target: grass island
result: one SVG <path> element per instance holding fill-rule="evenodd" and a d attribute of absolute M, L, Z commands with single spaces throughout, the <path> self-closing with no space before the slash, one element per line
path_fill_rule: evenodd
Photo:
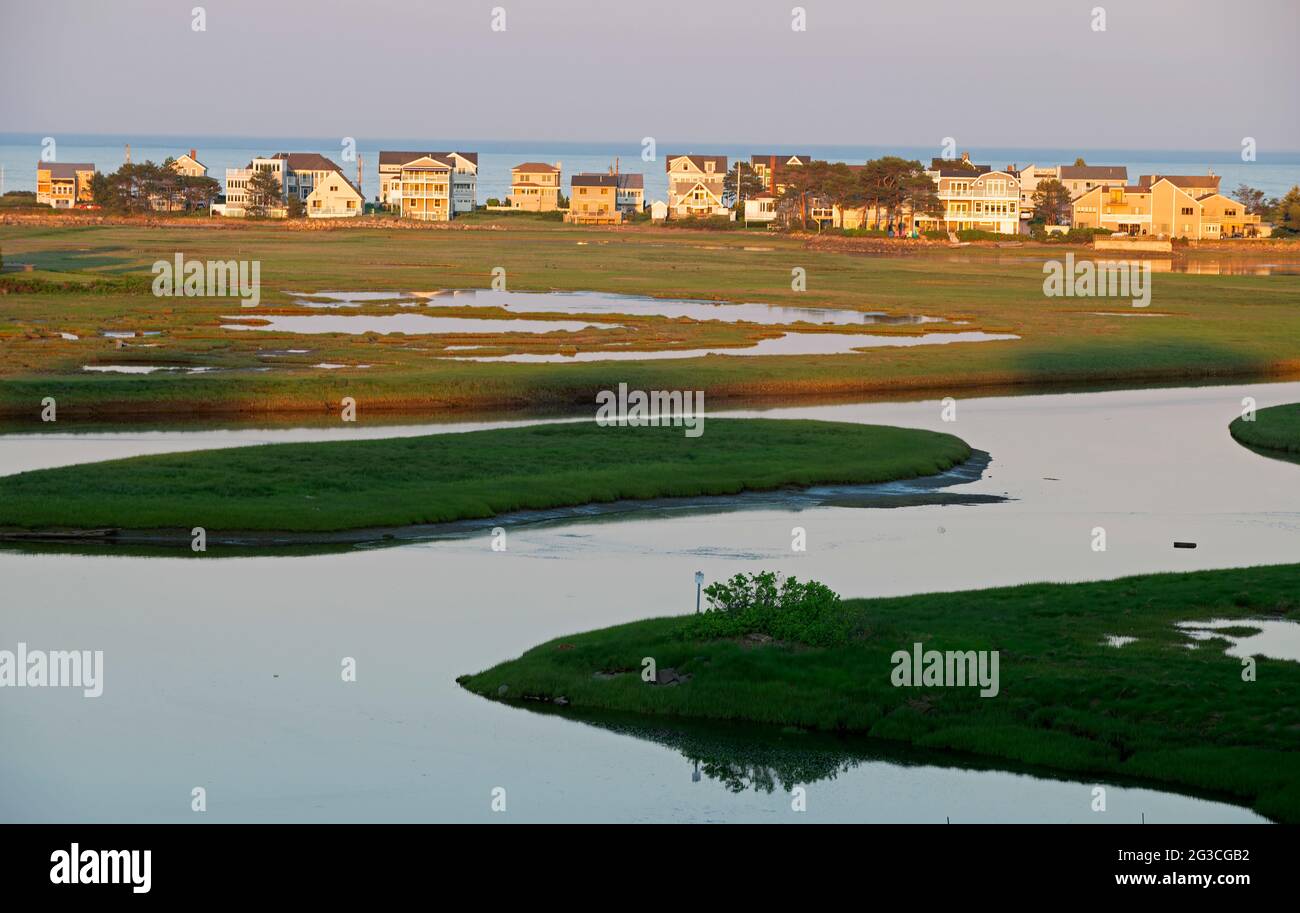
<path fill-rule="evenodd" d="M 1257 657 L 1254 681 L 1244 679 L 1244 660 L 1225 654 L 1225 639 L 1193 640 L 1177 623 L 1226 618 L 1242 622 L 1215 635 L 1245 635 L 1252 619 L 1300 621 L 1300 564 L 1151 575 L 1102 582 L 1027 585 L 975 591 L 842 601 L 824 588 L 799 612 L 788 612 L 775 600 L 765 609 L 658 618 L 557 638 L 485 671 L 457 679 L 467 689 L 496 701 L 561 703 L 565 711 L 630 713 L 663 718 L 728 721 L 847 734 L 1028 764 L 1074 776 L 1129 777 L 1235 798 L 1274 820 L 1300 823 L 1300 710 L 1292 699 L 1300 686 L 1300 662 Z M 995 697 L 981 697 L 979 687 L 895 687 L 891 657 L 917 643 L 939 650 L 999 651 L 1000 686 Z M 647 656 L 659 670 L 653 682 L 641 674 Z M 1117 647 L 1110 638 L 1134 638 Z"/>
<path fill-rule="evenodd" d="M 26 472 L 0 479 L 0 538 L 22 538 L 33 533 L 140 530 L 157 531 L 159 540 L 189 541 L 192 528 L 247 533 L 322 533 L 483 519 L 514 511 L 557 508 L 629 500 L 717 495 L 823 484 L 868 484 L 936 474 L 968 460 L 972 449 L 956 436 L 924 430 L 823 421 L 708 418 L 699 437 L 687 437 L 682 426 L 601 426 L 593 422 L 561 422 L 502 429 L 354 441 L 272 444 L 139 457 Z"/>

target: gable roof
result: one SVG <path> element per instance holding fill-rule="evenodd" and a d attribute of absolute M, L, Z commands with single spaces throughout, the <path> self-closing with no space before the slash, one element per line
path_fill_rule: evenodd
<path fill-rule="evenodd" d="M 422 151 L 402 151 L 380 150 L 378 165 L 402 165 L 420 158 L 428 157 L 450 161 L 452 156 L 457 155 L 476 165 L 478 164 L 478 153 Z"/>
<path fill-rule="evenodd" d="M 615 175 L 620 189 L 644 189 L 644 176 L 640 173 L 619 173 Z"/>
<path fill-rule="evenodd" d="M 713 162 L 716 174 L 719 167 L 723 173 L 727 171 L 727 157 L 723 155 L 706 155 L 681 154 L 667 156 L 665 160 L 665 172 L 673 171 L 672 163 L 683 158 L 687 159 L 701 172 L 706 172 L 706 163 Z"/>
<path fill-rule="evenodd" d="M 514 167 L 511 171 L 529 173 L 558 173 L 560 169 L 550 164 L 537 162 L 526 162 Z"/>
<path fill-rule="evenodd" d="M 766 162 L 775 162 L 777 166 L 796 165 L 806 165 L 811 163 L 812 157 L 808 155 L 800 155 L 765 154 L 761 155 L 751 155 L 751 165 Z"/>
<path fill-rule="evenodd" d="M 342 169 L 330 159 L 318 153 L 286 153 L 280 152 L 270 158 L 284 160 L 288 169 L 295 172 L 310 171 L 335 171 L 342 175 Z"/>
<path fill-rule="evenodd" d="M 423 155 L 401 163 L 401 170 L 451 170 L 454 164 L 431 155 Z"/>
<path fill-rule="evenodd" d="M 1059 180 L 1122 180 L 1127 181 L 1127 166 L 1086 166 L 1062 165 L 1059 169 Z"/>
<path fill-rule="evenodd" d="M 1171 175 L 1155 174 L 1153 175 L 1140 175 L 1139 184 L 1145 186 L 1151 186 L 1162 179 L 1167 180 L 1179 189 L 1207 187 L 1219 188 L 1221 178 L 1217 175 Z"/>
<path fill-rule="evenodd" d="M 338 176 L 342 185 L 358 199 L 364 202 L 364 196 L 351 181 L 350 181 L 339 171 Z M 322 180 L 315 185 L 307 198 L 309 200 L 314 197 L 326 187 L 326 183 Z"/>
<path fill-rule="evenodd" d="M 75 179 L 78 173 L 88 171 L 92 172 L 96 171 L 94 163 L 72 163 L 38 162 L 37 170 L 49 170 L 52 179 Z"/>

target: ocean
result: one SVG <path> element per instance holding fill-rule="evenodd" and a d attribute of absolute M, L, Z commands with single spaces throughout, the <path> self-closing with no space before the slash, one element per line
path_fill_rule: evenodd
<path fill-rule="evenodd" d="M 645 173 L 646 200 L 666 199 L 667 182 L 663 164 L 668 153 L 726 154 L 730 160 L 755 154 L 807 154 L 819 159 L 857 163 L 888 154 L 927 162 L 942 151 L 937 147 L 874 145 L 851 146 L 710 144 L 658 142 L 654 161 L 643 161 L 641 140 L 621 142 L 502 141 L 496 140 L 367 138 L 356 138 L 356 152 L 363 161 L 363 190 L 370 201 L 378 193 L 377 166 L 379 150 L 453 150 L 479 153 L 478 202 L 508 195 L 511 167 L 527 160 L 561 164 L 566 195 L 569 175 L 584 171 L 604 172 L 617 162 L 620 171 Z M 1243 162 L 1238 149 L 1187 151 L 1155 150 L 998 148 L 973 146 L 964 148 L 975 162 L 996 167 L 1071 164 L 1081 155 L 1091 165 L 1125 165 L 1132 180 L 1145 173 L 1203 174 L 1210 170 L 1222 177 L 1221 188 L 1229 194 L 1242 182 L 1279 198 L 1291 187 L 1300 184 L 1300 151 L 1259 152 L 1256 162 Z M 64 135 L 54 137 L 56 162 L 93 162 L 101 171 L 112 172 L 124 162 L 126 144 L 130 144 L 132 161 L 160 161 L 195 148 L 209 175 L 224 184 L 226 168 L 244 167 L 253 157 L 282 152 L 319 152 L 336 162 L 355 181 L 356 163 L 344 161 L 340 138 L 162 136 L 158 135 Z M 0 133 L 0 168 L 4 174 L 1 190 L 33 190 L 44 137 L 34 134 Z"/>

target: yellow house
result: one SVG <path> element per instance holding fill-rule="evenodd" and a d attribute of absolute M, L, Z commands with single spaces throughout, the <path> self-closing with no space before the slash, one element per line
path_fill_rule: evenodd
<path fill-rule="evenodd" d="M 305 210 L 308 218 L 327 218 L 354 217 L 360 215 L 364 208 L 364 196 L 339 171 L 328 175 L 324 175 L 317 181 L 305 200 Z"/>
<path fill-rule="evenodd" d="M 1098 228 L 1131 235 L 1198 240 L 1216 240 L 1222 237 L 1256 236 L 1262 232 L 1258 216 L 1248 216 L 1241 205 L 1218 193 L 1219 178 L 1213 175 L 1197 176 L 1143 175 L 1137 185 L 1114 187 L 1097 186 L 1075 200 L 1072 206 L 1072 224 L 1077 228 Z"/>
<path fill-rule="evenodd" d="M 1271 227 L 1262 224 L 1260 215 L 1247 213 L 1243 204 L 1238 201 L 1218 193 L 1213 193 L 1199 198 L 1202 210 L 1203 237 L 1210 238 L 1217 237 L 1226 239 L 1267 237 L 1271 232 Z"/>
<path fill-rule="evenodd" d="M 395 195 L 400 201 L 402 217 L 426 221 L 449 221 L 453 215 L 452 192 L 452 164 L 442 159 L 428 155 L 403 163 L 400 169 L 398 186 Z"/>
<path fill-rule="evenodd" d="M 622 220 L 622 214 L 618 207 L 618 176 L 613 174 L 581 173 L 572 176 L 569 212 L 565 216 L 566 221 L 585 224 L 619 224 Z"/>
<path fill-rule="evenodd" d="M 54 208 L 69 208 L 94 202 L 90 187 L 90 183 L 95 171 L 94 163 L 69 163 L 37 162 L 37 203 L 48 205 Z"/>
<path fill-rule="evenodd" d="M 207 167 L 197 159 L 197 149 L 192 149 L 173 159 L 170 166 L 175 172 L 184 176 L 195 177 L 207 176 Z"/>
<path fill-rule="evenodd" d="M 558 209 L 561 175 L 560 166 L 534 162 L 527 162 L 513 168 L 509 204 L 512 209 L 534 212 L 554 211 Z"/>

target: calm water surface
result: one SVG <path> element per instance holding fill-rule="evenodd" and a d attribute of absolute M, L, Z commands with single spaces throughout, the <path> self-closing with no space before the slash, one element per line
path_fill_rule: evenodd
<path fill-rule="evenodd" d="M 892 756 L 879 747 L 789 737 L 573 719 L 495 704 L 462 691 L 453 680 L 564 633 L 693 609 L 695 569 L 712 579 L 768 568 L 818 579 L 851 597 L 953 590 L 1037 580 L 1088 580 L 1136 573 L 1297 561 L 1300 554 L 1300 477 L 1296 465 L 1267 459 L 1234 444 L 1225 429 L 1248 394 L 1261 406 L 1300 400 L 1300 383 L 959 400 L 956 424 L 942 423 L 938 401 L 801 407 L 735 414 L 883 423 L 952 431 L 993 456 L 983 478 L 951 490 L 1009 497 L 1002 503 L 871 508 L 797 505 L 732 512 L 655 512 L 512 528 L 506 553 L 491 552 L 487 535 L 309 557 L 178 558 L 0 552 L 0 647 L 104 650 L 104 696 L 89 700 L 70 689 L 0 689 L 0 720 L 7 748 L 0 756 L 0 821 L 192 820 L 190 790 L 208 789 L 207 821 L 378 820 L 489 821 L 490 790 L 505 787 L 511 821 L 1139 821 L 1253 821 L 1257 815 L 1233 805 L 1126 785 L 1111 786 L 1105 815 L 1090 812 L 1092 785 L 948 756 Z M 0 472 L 183 449 L 459 431 L 528 422 L 449 425 L 0 436 Z M 808 812 L 796 817 L 785 789 L 795 781 L 808 786 Z M 1091 529 L 1101 524 L 1108 531 L 1108 552 L 1091 551 Z M 807 529 L 808 552 L 789 552 L 793 525 Z M 341 658 L 356 658 L 358 682 L 340 681 Z M 1172 549 L 1174 539 L 1197 541 L 1196 550 Z"/>

